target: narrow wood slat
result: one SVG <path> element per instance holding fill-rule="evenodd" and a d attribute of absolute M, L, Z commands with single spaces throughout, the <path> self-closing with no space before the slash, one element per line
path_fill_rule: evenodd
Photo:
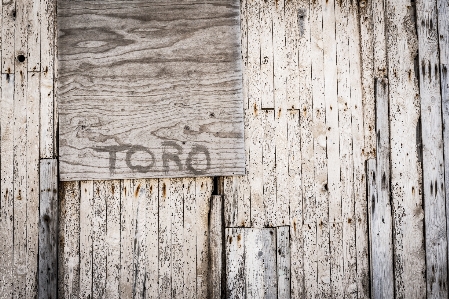
<path fill-rule="evenodd" d="M 106 181 L 94 181 L 93 215 L 93 252 L 92 261 L 93 265 L 92 270 L 92 298 L 106 298 L 107 274 L 107 219 L 107 209 L 106 202 L 109 191 L 105 185 Z"/>
<path fill-rule="evenodd" d="M 120 181 L 116 180 L 112 180 L 108 181 L 102 181 L 102 184 L 100 193 L 104 196 L 106 220 L 105 227 L 106 231 L 104 232 L 105 236 L 106 264 L 106 282 L 104 296 L 109 299 L 120 298 L 119 288 L 121 259 L 120 255 L 121 231 L 121 202 Z"/>
<path fill-rule="evenodd" d="M 362 72 L 361 47 L 359 16 L 359 8 L 360 2 L 352 1 L 350 3 L 348 28 L 349 32 L 350 77 L 351 91 L 351 118 L 352 126 L 351 131 L 353 138 L 352 146 L 353 148 L 353 180 L 354 212 L 351 222 L 355 230 L 354 241 L 356 264 L 356 279 L 357 297 L 360 299 L 370 297 L 369 286 L 369 246 L 367 220 L 366 186 L 365 163 L 365 155 L 364 151 L 365 141 L 363 102 Z M 368 126 L 375 126 L 374 120 Z"/>
<path fill-rule="evenodd" d="M 26 297 L 32 297 L 36 295 L 38 291 L 37 287 L 38 263 L 39 206 L 39 122 L 39 94 L 40 74 L 36 73 L 28 74 L 27 95 L 28 99 L 27 108 L 27 141 L 26 148 L 27 186 L 27 266 L 26 291 Z"/>
<path fill-rule="evenodd" d="M 197 203 L 196 215 L 197 219 L 196 232 L 197 248 L 196 246 L 197 257 L 196 272 L 197 288 L 196 290 L 198 298 L 207 298 L 208 294 L 207 286 L 208 284 L 208 277 L 210 265 L 209 254 L 209 242 L 208 238 L 209 224 L 208 226 L 210 207 L 210 198 L 212 191 L 213 183 L 211 178 L 205 177 L 207 178 L 196 178 L 196 205 Z"/>
<path fill-rule="evenodd" d="M 79 210 L 80 198 L 79 181 L 61 184 L 60 200 L 61 198 L 59 217 L 59 238 L 60 242 L 58 248 L 59 256 L 58 263 L 59 273 L 58 282 L 59 298 L 71 297 L 72 296 L 77 297 L 79 294 Z"/>
<path fill-rule="evenodd" d="M 40 163 L 40 208 L 39 212 L 40 216 L 39 249 L 39 283 L 38 281 L 39 298 L 57 298 L 58 284 L 57 286 L 58 268 L 58 195 L 58 181 L 57 160 L 51 159 L 42 159 Z M 64 193 L 68 195 L 74 195 L 73 198 L 76 202 L 76 193 Z M 66 197 L 63 199 L 64 203 L 70 202 L 69 198 Z M 63 228 L 68 230 L 68 227 Z"/>
<path fill-rule="evenodd" d="M 273 19 L 276 4 L 271 1 L 254 1 L 255 5 L 259 5 L 260 9 L 260 47 L 258 50 L 260 57 L 260 77 L 261 99 L 261 108 L 274 108 L 274 94 L 273 96 L 274 88 L 274 58 L 275 54 L 274 49 L 274 43 L 275 35 L 273 25 Z M 254 56 L 257 53 L 253 53 Z"/>
<path fill-rule="evenodd" d="M 41 0 L 40 11 L 41 16 L 40 49 L 41 53 L 40 58 L 41 68 L 42 72 L 41 77 L 41 87 L 40 92 L 41 96 L 40 113 L 41 122 L 40 135 L 40 158 L 53 158 L 55 150 L 54 147 L 56 126 L 54 126 L 55 120 L 54 89 L 54 74 L 55 52 L 54 46 L 55 36 L 55 19 L 56 1 L 52 0 Z"/>
<path fill-rule="evenodd" d="M 414 59 L 417 54 L 418 47 L 415 28 L 414 13 L 409 1 L 403 0 L 387 0 L 386 2 L 388 62 L 389 85 L 391 161 L 391 187 L 393 208 L 395 236 L 394 240 L 395 272 L 395 296 L 407 298 L 422 298 L 426 296 L 424 235 L 423 220 L 424 216 L 422 202 L 422 171 L 420 166 L 419 129 L 420 108 L 418 84 L 414 69 Z M 411 240 L 408 236 L 414 236 Z"/>
<path fill-rule="evenodd" d="M 223 241 L 224 224 L 222 215 L 223 215 L 223 200 L 221 195 L 215 195 L 211 197 L 210 211 L 209 234 L 210 259 L 209 286 L 208 288 L 209 298 L 216 299 L 222 298 L 222 294 L 224 278 L 226 274 L 223 270 L 224 263 L 223 258 L 223 250 L 224 246 Z"/>
<path fill-rule="evenodd" d="M 423 148 L 422 159 L 425 224 L 425 239 L 427 282 L 427 298 L 448 298 L 448 287 L 446 282 L 448 278 L 447 267 L 448 260 L 447 256 L 448 246 L 446 220 L 447 215 L 445 209 L 446 204 L 444 182 L 443 131 L 441 92 L 439 62 L 440 58 L 439 49 L 437 5 L 436 1 L 416 1 L 416 8 L 418 39 L 419 67 L 419 88 L 421 103 L 422 142 Z"/>
<path fill-rule="evenodd" d="M 15 58 L 14 48 L 15 42 L 15 30 L 17 13 L 16 10 L 16 1 L 2 1 L 2 31 L 1 29 L 2 41 L 1 43 L 2 49 L 1 48 L 2 55 L 1 59 L 2 63 L 2 67 L 1 72 L 8 74 L 14 74 Z"/>
<path fill-rule="evenodd" d="M 94 218 L 93 209 L 93 181 L 81 181 L 80 184 L 80 297 L 85 298 L 92 297 L 92 270 L 93 238 L 93 216 Z"/>
<path fill-rule="evenodd" d="M 277 298 L 282 298 L 289 299 L 291 295 L 291 253 L 290 232 L 290 228 L 287 226 L 276 227 L 276 250 L 277 258 L 276 256 L 277 276 L 277 285 L 278 289 L 277 294 Z M 300 279 L 300 277 L 295 277 L 294 275 L 293 279 Z"/>
<path fill-rule="evenodd" d="M 388 79 L 377 79 L 375 88 L 376 102 L 376 112 L 377 156 L 376 164 L 369 159 L 367 171 L 368 187 L 374 190 L 367 190 L 368 198 L 370 223 L 371 255 L 371 292 L 372 298 L 388 298 L 394 296 L 393 248 L 393 234 L 390 198 L 390 140 L 388 116 Z"/>
<path fill-rule="evenodd" d="M 145 287 L 145 299 L 153 298 L 154 299 L 158 298 L 158 247 L 158 216 L 159 184 L 159 180 L 155 179 L 148 179 L 146 182 L 146 197 L 145 201 L 146 205 L 146 245 L 147 253 Z"/>
<path fill-rule="evenodd" d="M 246 240 L 245 229 L 241 228 L 226 228 L 225 231 L 226 265 L 226 298 L 245 298 L 246 294 L 245 279 L 245 244 Z"/>
<path fill-rule="evenodd" d="M 439 66 L 441 85 L 442 111 L 443 121 L 443 127 L 444 155 L 445 181 L 444 185 L 446 201 L 446 213 L 449 211 L 449 136 L 449 76 L 448 72 L 449 64 L 449 4 L 447 1 L 437 0 L 438 20 L 439 53 Z M 446 214 L 446 228 L 449 228 L 449 216 Z M 449 230 L 447 230 L 447 238 L 449 243 Z"/>
<path fill-rule="evenodd" d="M 14 74 L 2 74 L 2 83 L 0 109 L 0 139 L 1 143 L 0 148 L 0 174 L 1 182 L 0 187 L 1 191 L 0 206 L 1 215 L 0 216 L 1 222 L 0 233 L 3 240 L 13 240 L 14 210 L 14 197 L 13 158 L 14 148 L 13 143 L 14 137 L 12 127 L 14 112 L 14 92 L 15 78 Z M 13 248 L 10 242 L 2 242 L 0 245 L 0 270 L 2 274 L 0 286 L 0 298 L 11 298 L 13 294 Z"/>
<path fill-rule="evenodd" d="M 176 178 L 178 179 L 171 179 L 171 190 L 170 194 L 172 201 L 171 219 L 172 235 L 171 239 L 172 243 L 171 248 L 172 269 L 171 273 L 172 279 L 172 298 L 181 298 L 185 297 L 184 290 L 184 280 L 185 266 L 184 268 L 185 258 L 183 254 L 184 238 L 183 206 L 184 204 L 183 183 L 182 179 Z"/>
<path fill-rule="evenodd" d="M 171 298 L 171 221 L 172 199 L 171 194 L 170 179 L 161 179 L 159 182 L 159 233 L 158 241 L 159 251 L 159 263 L 158 261 L 159 275 L 158 281 L 159 289 L 159 298 Z"/>
<path fill-rule="evenodd" d="M 262 117 L 263 134 L 262 139 L 263 148 L 262 149 L 263 156 L 261 161 L 263 165 L 263 173 L 262 177 L 263 181 L 263 200 L 262 205 L 257 208 L 257 213 L 253 216 L 253 227 L 275 226 L 276 217 L 278 212 L 276 204 L 277 204 L 276 189 L 277 185 L 276 164 L 276 126 L 274 110 L 266 110 L 261 111 Z M 253 180 L 251 184 L 257 184 Z M 255 199 L 255 203 L 257 203 L 256 198 Z M 253 202 L 253 196 L 252 199 L 252 204 Z"/>
<path fill-rule="evenodd" d="M 39 72 L 41 64 L 41 13 L 41 0 L 28 0 L 29 5 L 29 9 L 27 12 L 27 30 L 28 50 L 27 54 L 28 66 L 28 71 L 35 72 Z M 40 91 L 36 89 L 35 93 L 40 95 Z"/>
<path fill-rule="evenodd" d="M 196 206 L 195 182 L 195 178 L 183 178 L 183 185 L 184 209 L 183 217 L 184 219 L 183 238 L 184 236 L 183 244 L 184 266 L 184 298 L 196 298 L 197 294 L 196 293 L 197 280 L 196 275 L 196 263 L 197 259 L 196 252 L 196 227 L 197 219 L 196 214 L 197 204 Z"/>
<path fill-rule="evenodd" d="M 318 266 L 317 243 L 317 228 L 315 223 L 308 223 L 303 225 L 304 260 L 304 289 L 305 298 L 316 298 L 318 291 Z"/>

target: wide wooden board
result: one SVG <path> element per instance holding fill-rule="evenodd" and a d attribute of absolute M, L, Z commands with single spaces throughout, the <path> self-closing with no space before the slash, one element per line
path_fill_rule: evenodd
<path fill-rule="evenodd" d="M 191 0 L 180 2 L 166 0 L 160 1 L 118 0 L 73 1 L 59 0 L 57 6 L 57 35 L 58 57 L 56 93 L 59 113 L 59 136 L 60 174 L 61 180 L 109 179 L 118 178 L 217 176 L 245 174 L 245 165 L 243 134 L 243 112 L 239 1 L 233 0 L 211 0 L 203 1 Z"/>

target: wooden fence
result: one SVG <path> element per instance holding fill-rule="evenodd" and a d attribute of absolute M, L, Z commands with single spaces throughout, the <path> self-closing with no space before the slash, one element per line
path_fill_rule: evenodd
<path fill-rule="evenodd" d="M 0 191 L 0 298 L 159 298 L 335 298 L 448 298 L 447 214 L 449 195 L 449 3 L 445 0 L 309 0 L 241 0 L 241 20 L 245 122 L 246 176 L 218 178 L 185 178 L 63 182 L 59 184 L 59 198 L 56 206 L 55 168 L 58 156 L 57 96 L 53 95 L 57 81 L 55 52 L 56 0 L 2 0 L 1 5 Z M 47 259 L 57 254 L 57 263 Z"/>

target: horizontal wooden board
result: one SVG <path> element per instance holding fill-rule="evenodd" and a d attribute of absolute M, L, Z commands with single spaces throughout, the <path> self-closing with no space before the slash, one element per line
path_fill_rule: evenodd
<path fill-rule="evenodd" d="M 57 13 L 58 77 L 57 91 L 60 133 L 59 138 L 60 172 L 61 180 L 72 180 L 159 177 L 182 177 L 245 174 L 243 130 L 242 70 L 240 46 L 239 1 L 235 0 L 141 1 L 110 0 L 76 1 L 59 0 Z"/>

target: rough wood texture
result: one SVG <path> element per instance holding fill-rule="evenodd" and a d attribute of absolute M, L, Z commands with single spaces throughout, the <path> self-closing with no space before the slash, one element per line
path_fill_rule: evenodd
<path fill-rule="evenodd" d="M 389 88 L 389 105 L 391 165 L 391 198 L 393 210 L 394 242 L 395 295 L 399 298 L 425 298 L 426 294 L 424 232 L 424 215 L 422 199 L 422 185 L 420 119 L 420 107 L 418 81 L 415 72 L 414 63 L 418 49 L 418 43 L 416 35 L 414 15 L 414 8 L 408 0 L 387 0 L 385 6 L 387 30 L 387 57 Z"/>
<path fill-rule="evenodd" d="M 223 210 L 223 200 L 221 195 L 215 195 L 211 197 L 209 228 L 209 230 L 210 262 L 211 260 L 209 279 L 209 286 L 208 288 L 209 298 L 216 299 L 222 298 L 222 291 L 225 289 L 223 284 L 226 274 L 224 271 L 224 251 L 223 253 L 224 246 L 223 242 L 224 238 L 223 233 L 224 233 Z"/>
<path fill-rule="evenodd" d="M 231 175 L 244 174 L 243 120 L 239 22 L 239 1 L 213 1 L 205 2 L 193 1 L 178 3 L 167 1 L 160 2 L 132 1 L 97 1 L 93 2 L 60 0 L 58 4 L 58 82 L 57 89 L 59 116 L 60 165 L 61 180 L 162 177 L 187 177 L 214 175 Z"/>
<path fill-rule="evenodd" d="M 40 163 L 40 209 L 39 250 L 39 283 L 38 281 L 39 298 L 57 298 L 57 293 L 58 287 L 57 283 L 58 271 L 58 215 L 58 181 L 57 160 L 53 159 L 43 159 Z"/>
<path fill-rule="evenodd" d="M 421 105 L 422 151 L 423 183 L 425 217 L 425 243 L 427 282 L 427 298 L 448 298 L 447 272 L 448 262 L 447 254 L 448 250 L 446 228 L 446 206 L 444 182 L 444 173 L 442 109 L 439 64 L 440 54 L 439 56 L 437 6 L 436 1 L 427 1 L 419 0 L 416 5 L 417 26 L 418 32 L 419 74 L 419 82 Z"/>

